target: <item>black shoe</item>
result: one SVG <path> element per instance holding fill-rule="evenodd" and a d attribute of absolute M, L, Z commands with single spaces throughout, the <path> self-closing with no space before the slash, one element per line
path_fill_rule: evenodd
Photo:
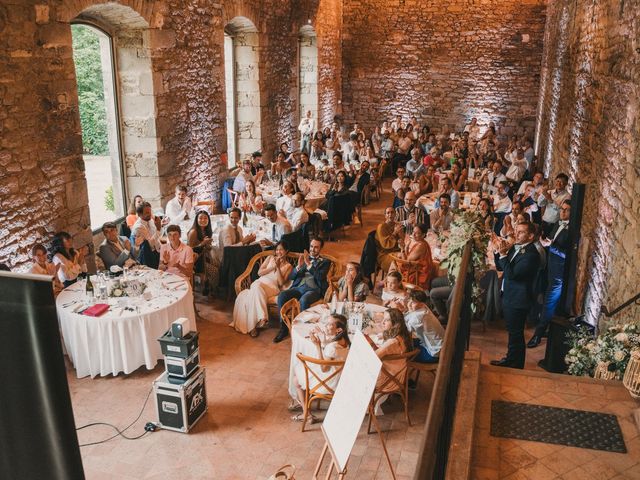
<path fill-rule="evenodd" d="M 281 328 L 276 336 L 273 340 L 273 343 L 278 343 L 282 341 L 288 337 L 289 333 L 288 329 L 284 328 Z"/>
<path fill-rule="evenodd" d="M 415 390 L 417 387 L 417 382 L 413 379 L 408 379 L 408 388 L 412 390 Z"/>
<path fill-rule="evenodd" d="M 534 334 L 529 341 L 526 346 L 528 347 L 526 348 L 534 348 L 538 346 L 541 342 L 541 336 Z"/>
<path fill-rule="evenodd" d="M 499 360 L 492 360 L 491 359 L 490 364 L 494 366 L 505 367 L 510 367 L 512 366 L 510 362 L 505 358 L 503 358 Z"/>

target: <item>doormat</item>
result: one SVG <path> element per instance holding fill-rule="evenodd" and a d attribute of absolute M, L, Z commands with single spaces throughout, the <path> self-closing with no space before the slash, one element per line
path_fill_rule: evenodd
<path fill-rule="evenodd" d="M 612 452 L 623 453 L 627 451 L 619 424 L 616 415 L 578 410 L 493 400 L 491 414 L 491 436 L 547 443 Z"/>

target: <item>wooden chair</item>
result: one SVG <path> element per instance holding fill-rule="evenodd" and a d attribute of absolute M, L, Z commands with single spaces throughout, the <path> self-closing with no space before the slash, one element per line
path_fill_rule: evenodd
<path fill-rule="evenodd" d="M 437 370 L 438 366 L 438 362 L 432 363 L 424 363 L 413 361 L 408 361 L 409 375 L 410 376 L 412 371 L 416 373 L 414 380 L 417 383 L 421 372 L 428 372 L 432 373 L 435 377 Z"/>
<path fill-rule="evenodd" d="M 395 263 L 399 271 L 401 271 L 403 276 L 403 281 L 412 284 L 421 289 L 428 289 L 431 281 L 437 271 L 434 263 L 428 276 L 428 283 L 426 287 L 421 286 L 419 280 L 423 268 L 423 264 L 413 261 L 406 260 L 396 255 L 391 254 L 390 256 Z"/>
<path fill-rule="evenodd" d="M 360 197 L 360 202 L 355 206 L 353 214 L 353 217 L 357 218 L 360 226 L 361 228 L 363 227 L 362 216 L 362 207 L 365 201 L 366 197 L 366 193 L 368 189 L 368 184 L 362 191 Z"/>
<path fill-rule="evenodd" d="M 325 360 L 306 356 L 301 353 L 295 354 L 305 368 L 305 394 L 304 417 L 301 431 L 304 432 L 309 413 L 310 408 L 313 402 L 317 401 L 319 407 L 320 401 L 323 400 L 331 401 L 335 393 L 335 389 L 326 383 L 340 375 L 344 367 L 344 361 L 340 360 Z M 321 377 L 321 369 L 323 366 L 334 367 L 334 370 L 325 377 Z M 314 369 L 309 365 L 314 365 L 318 367 Z M 314 382 L 315 386 L 311 386 Z"/>
<path fill-rule="evenodd" d="M 216 210 L 216 206 L 215 201 L 214 199 L 210 199 L 208 200 L 204 200 L 196 201 L 194 205 L 195 209 L 198 210 L 206 210 L 211 216 Z"/>
<path fill-rule="evenodd" d="M 237 296 L 242 291 L 250 288 L 252 281 L 251 274 L 256 266 L 260 266 L 270 255 L 274 255 L 272 251 L 264 251 L 254 255 L 244 271 L 235 281 L 235 291 Z M 342 274 L 342 267 L 336 258 L 329 255 L 321 255 L 332 262 L 331 266 L 328 273 L 328 277 L 331 286 L 331 279 Z M 297 266 L 298 260 L 302 254 L 293 252 L 288 252 L 286 259 L 293 267 Z M 274 298 L 268 300 L 268 307 L 270 316 L 275 318 L 278 314 L 277 304 Z M 322 303 L 322 301 L 318 301 L 317 303 Z"/>
<path fill-rule="evenodd" d="M 399 394 L 403 403 L 406 421 L 410 427 L 411 425 L 408 409 L 408 370 L 409 361 L 416 356 L 419 352 L 418 350 L 413 350 L 402 354 L 388 355 L 381 358 L 382 366 L 378 380 L 379 384 L 375 388 L 371 401 L 371 411 L 373 412 L 376 404 L 382 396 L 393 394 Z M 404 360 L 404 367 L 394 375 L 389 372 L 385 366 L 385 362 L 398 360 Z M 370 415 L 369 419 L 367 432 L 371 433 L 370 429 L 372 420 Z"/>
<path fill-rule="evenodd" d="M 292 322 L 300 312 L 300 305 L 298 299 L 292 298 L 283 305 L 280 311 L 280 316 L 287 327 L 291 332 Z"/>
<path fill-rule="evenodd" d="M 235 191 L 230 188 L 227 188 L 227 191 L 231 199 L 231 208 L 238 208 L 239 193 Z"/>

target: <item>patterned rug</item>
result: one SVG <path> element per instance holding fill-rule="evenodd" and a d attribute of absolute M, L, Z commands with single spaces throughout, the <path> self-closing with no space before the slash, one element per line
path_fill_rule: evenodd
<path fill-rule="evenodd" d="M 491 423 L 491 436 L 501 437 L 555 444 L 613 452 L 626 453 L 627 451 L 619 424 L 616 415 L 578 410 L 493 400 L 492 404 Z"/>

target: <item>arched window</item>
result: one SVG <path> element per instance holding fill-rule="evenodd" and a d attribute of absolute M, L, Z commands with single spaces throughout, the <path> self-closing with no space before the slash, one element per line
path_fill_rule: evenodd
<path fill-rule="evenodd" d="M 126 213 L 126 199 L 124 182 L 116 85 L 115 81 L 112 38 L 109 34 L 93 25 L 79 23 L 71 25 L 73 52 L 76 74 L 83 145 L 83 155 L 92 229 L 97 229 L 105 222 L 121 218 Z"/>
<path fill-rule="evenodd" d="M 251 21 L 244 17 L 235 17 L 225 27 L 224 53 L 225 57 L 225 83 L 227 114 L 227 150 L 230 169 L 242 160 L 249 157 L 253 152 L 261 149 L 262 138 L 261 129 L 261 101 L 259 81 L 259 46 L 257 29 Z"/>
<path fill-rule="evenodd" d="M 312 112 L 312 118 L 317 129 L 319 129 L 318 120 L 318 59 L 317 38 L 313 27 L 309 25 L 305 25 L 300 29 L 299 38 L 299 63 L 298 87 L 299 93 L 299 115 L 301 119 L 305 117 L 308 111 Z"/>

